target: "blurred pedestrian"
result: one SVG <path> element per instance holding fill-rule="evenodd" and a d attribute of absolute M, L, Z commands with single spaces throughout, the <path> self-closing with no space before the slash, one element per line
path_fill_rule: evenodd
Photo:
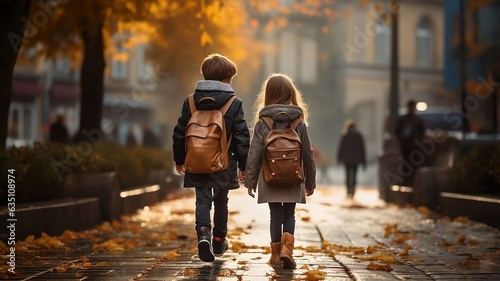
<path fill-rule="evenodd" d="M 160 141 L 158 137 L 148 125 L 144 125 L 143 130 L 143 146 L 154 148 L 159 148 L 160 146 Z"/>
<path fill-rule="evenodd" d="M 56 121 L 55 122 L 51 124 L 49 131 L 49 138 L 51 142 L 66 143 L 69 141 L 69 135 L 68 130 L 65 124 L 64 116 L 60 114 L 56 117 Z"/>
<path fill-rule="evenodd" d="M 114 123 L 112 125 L 111 132 L 108 133 L 106 137 L 107 141 L 114 143 L 120 143 L 119 136 L 119 128 L 118 124 Z"/>
<path fill-rule="evenodd" d="M 356 177 L 357 169 L 360 164 L 366 169 L 366 156 L 364 138 L 357 128 L 354 120 L 350 119 L 345 122 L 345 123 L 337 155 L 337 163 L 345 165 L 346 177 L 347 198 L 351 199 L 354 197 L 356 185 Z"/>
<path fill-rule="evenodd" d="M 275 264 L 282 264 L 286 268 L 295 268 L 296 264 L 293 257 L 295 222 L 295 211 L 296 203 L 306 203 L 306 196 L 312 195 L 316 186 L 315 179 L 315 173 L 314 152 L 308 134 L 306 126 L 307 116 L 307 109 L 301 94 L 296 88 L 290 78 L 281 74 L 272 74 L 264 83 L 257 99 L 253 135 L 247 160 L 245 184 L 251 197 L 255 197 L 254 193 L 258 188 L 258 203 L 268 203 L 270 210 L 271 257 L 268 263 Z M 281 112 L 287 113 L 291 118 L 276 119 L 276 127 L 281 128 L 283 122 L 289 122 L 298 118 L 303 118 L 296 130 L 302 141 L 302 147 L 305 182 L 300 184 L 274 185 L 263 181 L 261 170 L 261 164 L 264 151 L 264 141 L 270 130 L 261 117 L 272 117 Z"/>
<path fill-rule="evenodd" d="M 395 131 L 395 135 L 400 144 L 401 154 L 403 162 L 401 167 L 406 167 L 407 171 L 404 171 L 405 174 L 399 175 L 404 178 L 403 186 L 413 186 L 413 180 L 416 169 L 424 163 L 426 159 L 419 159 L 420 157 L 416 159 L 411 159 L 412 153 L 419 150 L 418 141 L 422 141 L 425 135 L 425 123 L 422 118 L 418 117 L 416 114 L 416 102 L 413 100 L 409 100 L 407 104 L 407 114 L 399 117 L 396 123 Z"/>
<path fill-rule="evenodd" d="M 250 139 L 248 130 L 243 111 L 242 102 L 239 98 L 235 98 L 224 116 L 227 136 L 230 140 L 229 153 L 229 165 L 227 169 L 220 172 L 204 174 L 197 174 L 186 172 L 185 162 L 186 156 L 186 126 L 191 116 L 191 112 L 188 99 L 184 102 L 181 115 L 174 129 L 173 140 L 173 150 L 176 169 L 179 174 L 184 174 L 184 187 L 195 187 L 196 201 L 195 224 L 198 240 L 198 252 L 200 260 L 208 262 L 214 261 L 215 257 L 221 256 L 228 250 L 228 243 L 226 239 L 227 231 L 229 190 L 239 188 L 238 176 L 240 181 L 244 180 L 245 167 Z M 198 81 L 194 95 L 195 106 L 197 110 L 220 109 L 235 95 L 231 85 L 232 80 L 237 72 L 236 65 L 226 57 L 218 54 L 212 54 L 205 58 L 201 65 L 201 72 L 205 80 Z M 214 215 L 213 240 L 212 235 L 211 211 L 212 204 L 214 205 Z M 200 102 L 200 99 L 210 97 L 214 102 Z M 236 173 L 239 167 L 239 174 Z"/>
<path fill-rule="evenodd" d="M 126 146 L 131 147 L 136 145 L 137 143 L 136 138 L 132 129 L 133 128 L 129 128 L 127 135 L 126 142 Z"/>

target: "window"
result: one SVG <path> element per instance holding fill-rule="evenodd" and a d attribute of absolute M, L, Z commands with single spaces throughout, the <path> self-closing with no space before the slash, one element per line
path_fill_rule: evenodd
<path fill-rule="evenodd" d="M 111 63 L 111 76 L 113 79 L 120 80 L 125 80 L 127 77 L 127 69 L 128 57 L 128 53 L 126 53 L 126 49 L 121 45 L 119 45 L 117 49 L 118 49 L 118 53 L 113 55 L 113 57 Z"/>
<path fill-rule="evenodd" d="M 432 62 L 432 50 L 433 52 L 432 43 L 432 37 L 431 24 L 429 18 L 424 18 L 418 23 L 416 31 L 417 61 L 417 65 L 422 66 L 430 66 Z"/>
<path fill-rule="evenodd" d="M 375 30 L 375 51 L 376 61 L 380 63 L 389 63 L 391 51 L 391 30 L 387 23 L 381 18 L 376 21 Z"/>
<path fill-rule="evenodd" d="M 55 72 L 59 74 L 69 74 L 71 71 L 71 66 L 70 62 L 67 58 L 61 57 L 57 57 L 56 61 L 55 62 Z"/>
<path fill-rule="evenodd" d="M 147 45 L 143 44 L 138 46 L 138 54 L 139 74 L 139 80 L 141 81 L 145 81 L 151 76 L 151 72 L 152 68 L 148 62 L 146 61 L 146 57 Z"/>
<path fill-rule="evenodd" d="M 279 72 L 286 74 L 298 81 L 309 84 L 317 82 L 317 70 L 318 50 L 317 42 L 312 38 L 297 36 L 296 31 L 287 31 L 282 34 L 279 56 Z"/>
<path fill-rule="evenodd" d="M 300 77 L 302 82 L 309 84 L 316 83 L 317 77 L 317 43 L 314 39 L 308 38 L 302 38 L 301 47 L 301 56 Z"/>
<path fill-rule="evenodd" d="M 9 116 L 7 142 L 7 147 L 14 145 L 18 146 L 31 145 L 36 138 L 37 128 L 36 108 L 34 104 L 30 103 L 12 102 L 10 106 L 9 112 Z"/>
<path fill-rule="evenodd" d="M 281 41 L 280 52 L 279 67 L 279 71 L 292 77 L 296 77 L 297 71 L 297 43 L 296 36 L 295 32 L 287 31 L 282 34 Z"/>

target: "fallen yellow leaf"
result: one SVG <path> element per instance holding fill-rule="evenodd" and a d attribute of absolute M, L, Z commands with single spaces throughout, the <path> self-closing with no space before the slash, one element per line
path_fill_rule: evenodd
<path fill-rule="evenodd" d="M 427 207 L 423 206 L 419 206 L 417 209 L 417 211 L 425 215 L 431 215 L 432 212 Z"/>
<path fill-rule="evenodd" d="M 379 264 L 372 262 L 370 262 L 370 263 L 367 267 L 368 270 L 372 270 L 389 271 L 393 271 L 393 270 L 391 266 L 386 264 Z"/>
<path fill-rule="evenodd" d="M 325 280 L 326 278 L 326 272 L 318 270 L 310 270 L 305 273 L 306 275 L 306 280 L 312 280 L 310 281 L 319 280 Z"/>
<path fill-rule="evenodd" d="M 55 268 L 55 271 L 58 272 L 66 272 L 67 270 L 67 268 L 63 266 L 59 266 Z"/>
<path fill-rule="evenodd" d="M 467 223 L 469 220 L 469 218 L 464 216 L 459 216 L 455 218 L 454 221 L 456 222 Z"/>
<path fill-rule="evenodd" d="M 410 246 L 406 245 L 404 249 L 397 255 L 402 256 L 408 256 L 409 252 L 409 251 L 411 248 Z"/>
<path fill-rule="evenodd" d="M 182 273 L 183 276 L 195 275 L 199 275 L 200 274 L 200 270 L 199 269 L 189 268 L 185 268 Z"/>
<path fill-rule="evenodd" d="M 179 257 L 181 255 L 174 251 L 170 251 L 168 252 L 164 255 L 163 254 L 162 259 L 169 260 L 171 260 Z"/>

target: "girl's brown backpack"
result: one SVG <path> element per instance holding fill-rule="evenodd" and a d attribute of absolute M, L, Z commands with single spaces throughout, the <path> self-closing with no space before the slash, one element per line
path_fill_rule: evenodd
<path fill-rule="evenodd" d="M 261 166 L 263 178 L 265 182 L 272 184 L 294 184 L 304 182 L 303 162 L 302 151 L 302 143 L 300 137 L 296 131 L 297 125 L 302 121 L 301 117 L 294 120 L 290 120 L 290 116 L 285 112 L 281 112 L 272 117 L 261 117 L 268 127 L 270 131 L 264 142 L 264 151 Z M 277 117 L 283 114 L 289 117 L 287 127 L 283 128 L 277 128 L 275 122 Z"/>

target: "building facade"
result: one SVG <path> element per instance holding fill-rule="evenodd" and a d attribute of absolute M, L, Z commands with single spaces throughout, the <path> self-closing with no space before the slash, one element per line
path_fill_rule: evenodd
<path fill-rule="evenodd" d="M 322 150 L 326 151 L 334 158 L 344 122 L 349 118 L 355 119 L 366 140 L 368 158 L 373 161 L 382 147 L 384 136 L 384 121 L 388 113 L 390 78 L 389 66 L 391 53 L 391 0 L 358 1 L 340 0 L 322 8 L 328 16 L 312 17 L 302 12 L 291 12 L 286 18 L 286 25 L 275 25 L 273 29 L 267 29 L 266 18 L 262 19 L 263 27 L 260 36 L 267 44 L 263 61 L 263 80 L 270 72 L 280 72 L 292 76 L 310 105 L 311 113 L 310 131 L 313 142 Z M 444 91 L 442 78 L 444 33 L 443 18 L 443 2 L 438 0 L 424 0 L 422 1 L 399 1 L 399 66 L 400 70 L 399 93 L 400 106 L 404 107 L 409 98 L 424 102 L 431 106 L 447 105 L 453 98 Z M 293 11 L 295 1 L 281 1 Z"/>
<path fill-rule="evenodd" d="M 350 16 L 341 18 L 338 24 L 332 24 L 334 45 L 340 49 L 341 54 L 334 57 L 332 78 L 335 86 L 340 92 L 337 98 L 344 117 L 356 119 L 361 132 L 365 135 L 368 155 L 370 159 L 374 159 L 381 148 L 384 137 L 384 121 L 389 112 L 390 71 L 389 69 L 391 53 L 391 0 L 380 0 L 370 1 L 363 5 L 349 1 L 339 1 L 336 8 L 349 12 Z M 404 107 L 409 99 L 424 102 L 430 106 L 439 106 L 449 104 L 455 97 L 447 95 L 443 89 L 442 71 L 443 67 L 444 49 L 443 1 L 399 1 L 399 41 L 399 106 Z"/>
<path fill-rule="evenodd" d="M 149 129 L 159 138 L 158 146 L 165 147 L 169 143 L 167 119 L 164 115 L 165 102 L 161 95 L 166 76 L 149 64 L 146 59 L 147 43 L 128 45 L 124 43 L 126 38 L 122 36 L 114 36 L 113 40 L 115 47 L 113 51 L 106 54 L 105 92 L 102 111 L 103 115 L 101 127 L 108 140 L 118 142 L 125 145 L 132 136 L 136 144 L 142 144 L 144 132 Z M 7 147 L 14 145 L 19 146 L 32 145 L 34 141 L 45 142 L 49 140 L 49 132 L 50 124 L 55 121 L 57 116 L 62 115 L 71 138 L 78 131 L 80 119 L 80 100 L 79 69 L 74 67 L 68 59 L 61 57 L 53 59 L 18 60 L 14 73 L 12 101 L 10 107 Z"/>

